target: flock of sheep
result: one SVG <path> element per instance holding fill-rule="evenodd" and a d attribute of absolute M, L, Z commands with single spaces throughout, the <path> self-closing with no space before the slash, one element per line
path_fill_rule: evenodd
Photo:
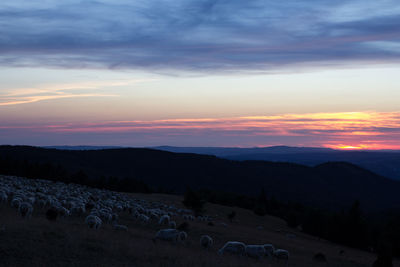
<path fill-rule="evenodd" d="M 180 218 L 186 221 L 192 221 L 196 220 L 208 222 L 212 221 L 211 216 L 193 216 L 192 211 L 187 209 L 182 209 L 156 202 L 152 202 L 134 198 L 126 194 L 92 188 L 86 186 L 36 179 L 31 179 L 9 176 L 0 176 L 0 202 L 10 204 L 24 218 L 30 218 L 35 208 L 47 210 L 46 215 L 47 219 L 54 220 L 71 216 L 85 217 L 84 221 L 89 228 L 98 229 L 105 223 L 110 224 L 115 230 L 127 231 L 129 227 L 118 223 L 120 214 L 124 212 L 128 213 L 130 218 L 144 224 L 156 223 L 165 228 L 158 231 L 153 239 L 154 243 L 160 240 L 171 242 L 175 244 L 184 243 L 188 236 L 186 232 L 177 229 L 177 223 L 171 218 Z M 273 257 L 287 262 L 289 258 L 289 251 L 281 249 L 276 249 L 272 244 L 254 245 L 247 245 L 242 242 L 234 241 L 229 241 L 217 251 L 220 255 L 231 254 L 246 256 L 258 259 L 265 257 Z M 213 245 L 213 239 L 208 234 L 200 237 L 200 246 L 209 250 Z"/>

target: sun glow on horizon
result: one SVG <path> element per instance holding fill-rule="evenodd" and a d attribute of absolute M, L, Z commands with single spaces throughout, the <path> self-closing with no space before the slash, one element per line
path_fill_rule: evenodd
<path fill-rule="evenodd" d="M 323 147 L 330 148 L 338 150 L 396 150 L 400 149 L 400 145 L 391 145 L 375 143 L 370 143 L 372 144 L 359 144 L 347 145 L 339 144 L 337 145 L 333 144 L 323 145 Z"/>
<path fill-rule="evenodd" d="M 368 150 L 373 149 L 365 145 L 327 145 L 324 147 L 333 148 L 331 149 L 346 150 Z M 376 147 L 375 149 L 377 149 Z"/>

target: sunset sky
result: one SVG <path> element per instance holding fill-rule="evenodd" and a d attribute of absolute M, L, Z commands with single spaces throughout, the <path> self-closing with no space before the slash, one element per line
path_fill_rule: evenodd
<path fill-rule="evenodd" d="M 327 147 L 345 149 L 400 149 L 400 5 L 397 0 L 371 0 L 337 1 L 315 0 L 301 1 L 229 0 L 99 0 L 95 1 L 63 0 L 30 1 L 26 0 L 0 1 L 0 144 L 52 145 L 185 146 L 236 146 L 241 147 L 282 145 Z"/>

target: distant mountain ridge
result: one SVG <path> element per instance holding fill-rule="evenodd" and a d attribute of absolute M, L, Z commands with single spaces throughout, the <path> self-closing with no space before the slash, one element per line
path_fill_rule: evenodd
<path fill-rule="evenodd" d="M 400 181 L 400 150 L 351 150 L 347 151 L 316 147 L 296 147 L 282 146 L 260 147 L 249 148 L 229 147 L 184 147 L 164 146 L 150 147 L 150 148 L 160 150 L 178 153 L 191 153 L 207 155 L 213 155 L 222 158 L 241 161 L 246 160 L 257 160 L 279 162 L 287 162 L 296 163 L 309 166 L 313 166 L 327 162 L 336 161 L 343 161 L 358 165 L 383 176 Z M 48 148 L 52 148 L 66 150 L 96 150 L 122 148 L 117 146 L 49 146 Z"/>
<path fill-rule="evenodd" d="M 64 150 L 99 150 L 108 149 L 123 148 L 120 146 L 83 146 L 85 145 L 79 146 L 73 146 L 65 145 L 63 146 L 44 146 L 43 148 L 55 149 Z"/>
<path fill-rule="evenodd" d="M 383 176 L 400 181 L 400 151 L 394 150 L 365 150 L 359 151 L 355 150 L 347 151 L 324 148 L 294 147 L 281 146 L 257 148 L 224 148 L 182 147 L 176 147 L 163 146 L 154 148 L 171 152 L 184 153 L 192 153 L 214 155 L 223 158 L 234 160 L 258 160 L 278 162 L 287 162 L 296 163 L 309 166 L 313 166 L 327 162 L 336 161 L 343 161 L 358 165 Z"/>
<path fill-rule="evenodd" d="M 22 146 L 0 146 L 0 157 L 18 159 L 22 161 L 27 160 L 31 162 L 50 163 L 63 166 L 70 171 L 77 171 L 82 170 L 93 179 L 105 176 L 131 177 L 143 181 L 154 188 L 160 187 L 178 193 L 183 193 L 187 186 L 199 189 L 206 189 L 243 194 L 253 196 L 258 195 L 262 187 L 268 195 L 284 201 L 295 201 L 311 205 L 337 209 L 351 205 L 356 200 L 360 200 L 364 208 L 371 210 L 376 210 L 392 208 L 400 208 L 400 182 L 394 181 L 375 174 L 360 167 L 344 162 L 331 162 L 312 167 L 290 163 L 255 161 L 236 161 L 219 158 L 215 156 L 170 152 L 152 149 L 136 148 L 92 150 L 64 150 Z"/>
<path fill-rule="evenodd" d="M 206 154 L 224 157 L 235 155 L 260 154 L 264 153 L 277 154 L 290 154 L 303 153 L 320 152 L 324 152 L 328 153 L 330 152 L 334 152 L 335 150 L 329 148 L 311 147 L 299 147 L 281 146 L 259 147 L 242 148 L 236 147 L 184 147 L 162 146 L 154 147 L 151 148 L 162 150 L 178 153 L 189 153 Z"/>

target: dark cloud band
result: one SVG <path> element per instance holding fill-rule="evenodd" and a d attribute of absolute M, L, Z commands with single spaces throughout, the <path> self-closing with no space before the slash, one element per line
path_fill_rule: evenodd
<path fill-rule="evenodd" d="M 363 1 L 363 5 L 371 5 L 370 13 L 362 15 L 361 8 L 354 4 L 344 20 L 341 11 L 348 1 L 328 1 L 320 0 L 275 2 L 258 0 L 246 1 L 233 0 L 129 1 L 78 1 L 74 0 L 62 1 L 48 1 L 44 4 L 34 4 L 26 0 L 16 0 L 12 6 L 0 2 L 0 66 L 50 66 L 72 68 L 123 68 L 134 69 L 207 72 L 212 71 L 267 71 L 299 65 L 314 66 L 348 64 L 360 61 L 374 63 L 398 62 L 400 58 L 400 10 L 388 9 L 389 3 L 381 4 L 370 1 Z"/>

